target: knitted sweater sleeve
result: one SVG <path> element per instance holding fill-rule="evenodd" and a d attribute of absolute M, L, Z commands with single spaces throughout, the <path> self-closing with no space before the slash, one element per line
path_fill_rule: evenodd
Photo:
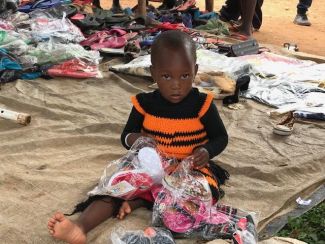
<path fill-rule="evenodd" d="M 208 110 L 201 119 L 201 121 L 203 124 L 207 133 L 209 140 L 210 141 L 203 146 L 209 153 L 210 160 L 211 159 L 220 154 L 226 147 L 228 143 L 228 135 L 224 125 L 221 119 L 215 104 L 211 103 L 211 104 Z"/>
<path fill-rule="evenodd" d="M 144 119 L 144 115 L 139 112 L 135 107 L 133 107 L 130 114 L 127 122 L 121 135 L 121 142 L 123 146 L 127 149 L 131 148 L 130 147 L 126 145 L 125 140 L 126 136 L 130 133 L 140 133 L 142 128 L 142 126 Z"/>

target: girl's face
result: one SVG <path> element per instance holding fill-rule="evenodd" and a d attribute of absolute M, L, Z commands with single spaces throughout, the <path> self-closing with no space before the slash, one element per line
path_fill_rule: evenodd
<path fill-rule="evenodd" d="M 154 64 L 150 68 L 152 76 L 155 82 L 157 82 L 158 87 L 161 94 L 165 99 L 172 103 L 179 103 L 188 95 L 192 88 L 192 84 L 198 69 L 198 65 L 196 64 L 194 59 L 190 52 L 185 47 L 181 50 L 176 50 L 172 48 L 166 48 L 162 48 L 161 53 L 158 60 L 154 60 Z"/>

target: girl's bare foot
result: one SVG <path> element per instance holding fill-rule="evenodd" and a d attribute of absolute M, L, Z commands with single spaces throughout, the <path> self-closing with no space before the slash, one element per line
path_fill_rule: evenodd
<path fill-rule="evenodd" d="M 50 233 L 54 238 L 62 240 L 67 242 L 71 244 L 85 244 L 86 242 L 86 236 L 85 234 L 79 226 L 68 219 L 60 212 L 57 212 L 49 219 L 48 224 L 48 228 Z"/>
<path fill-rule="evenodd" d="M 124 201 L 121 206 L 119 210 L 119 212 L 117 216 L 117 218 L 121 220 L 129 214 L 130 214 L 132 210 L 130 205 L 128 201 Z"/>

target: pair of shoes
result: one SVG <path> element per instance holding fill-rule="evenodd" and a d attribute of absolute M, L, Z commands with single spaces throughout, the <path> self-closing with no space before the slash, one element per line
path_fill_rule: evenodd
<path fill-rule="evenodd" d="M 307 15 L 305 14 L 297 14 L 294 20 L 294 24 L 295 24 L 303 26 L 311 26 L 311 22 L 308 19 Z"/>
<path fill-rule="evenodd" d="M 281 121 L 275 125 L 274 124 L 273 133 L 274 133 L 278 135 L 288 136 L 288 135 L 292 134 L 293 128 L 293 127 L 295 120 L 293 113 L 294 112 L 290 112 L 285 119 Z"/>

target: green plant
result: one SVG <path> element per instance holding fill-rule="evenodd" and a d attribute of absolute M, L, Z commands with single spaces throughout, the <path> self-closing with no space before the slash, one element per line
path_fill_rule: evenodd
<path fill-rule="evenodd" d="M 297 218 L 288 218 L 288 224 L 281 230 L 280 230 L 278 234 L 279 236 L 295 238 L 308 243 L 309 244 L 325 244 L 325 202 L 322 202 L 301 216 Z"/>

